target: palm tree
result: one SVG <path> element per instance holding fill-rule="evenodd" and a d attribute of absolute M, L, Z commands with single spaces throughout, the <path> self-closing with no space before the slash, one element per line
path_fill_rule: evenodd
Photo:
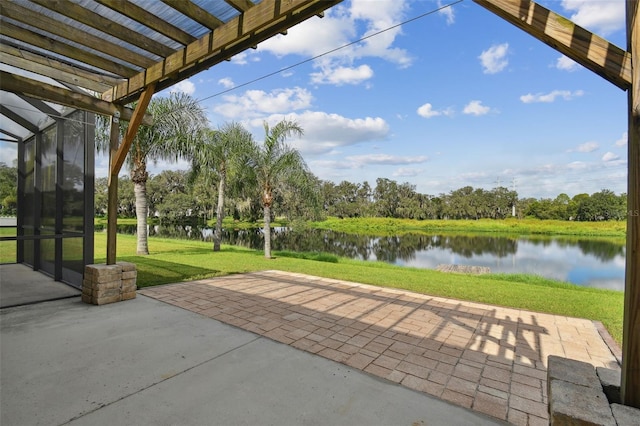
<path fill-rule="evenodd" d="M 179 157 L 188 158 L 193 154 L 196 143 L 207 123 L 206 117 L 203 109 L 197 101 L 185 93 L 171 93 L 170 97 L 154 97 L 148 107 L 148 112 L 153 115 L 154 119 L 152 126 L 141 126 L 134 138 L 127 158 L 127 162 L 134 188 L 136 203 L 137 231 L 137 254 L 148 255 L 147 224 L 148 208 L 146 190 L 146 183 L 148 178 L 147 161 L 157 162 L 159 160 L 176 161 Z"/>
<path fill-rule="evenodd" d="M 204 137 L 192 161 L 192 171 L 193 177 L 200 176 L 204 178 L 206 184 L 213 184 L 217 181 L 218 189 L 218 198 L 216 212 L 216 224 L 214 234 L 214 251 L 219 251 L 222 235 L 222 222 L 224 215 L 224 203 L 228 177 L 233 176 L 241 172 L 241 168 L 247 166 L 247 155 L 253 144 L 252 135 L 240 123 L 227 123 L 217 130 L 208 129 L 204 131 Z"/>
<path fill-rule="evenodd" d="M 301 180 L 300 178 L 307 175 L 308 168 L 300 153 L 286 144 L 285 140 L 291 136 L 303 136 L 303 130 L 295 121 L 282 120 L 271 129 L 266 121 L 264 124 L 265 138 L 263 145 L 254 145 L 250 163 L 253 169 L 260 194 L 264 217 L 264 252 L 267 259 L 271 258 L 271 235 L 270 231 L 271 215 L 271 208 L 273 201 L 273 193 L 279 183 L 287 181 L 294 183 Z"/>

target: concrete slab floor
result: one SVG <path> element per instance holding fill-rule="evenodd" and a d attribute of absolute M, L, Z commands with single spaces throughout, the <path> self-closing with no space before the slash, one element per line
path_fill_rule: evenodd
<path fill-rule="evenodd" d="M 36 271 L 24 264 L 2 264 L 0 267 L 0 308 L 3 308 L 60 299 L 71 297 L 80 296 L 81 291 L 73 287 L 61 282 L 57 282 L 52 278 L 42 273 Z"/>
<path fill-rule="evenodd" d="M 0 425 L 170 425 L 421 425 L 485 425 L 504 424 L 499 421 L 363 372 L 359 370 L 219 322 L 201 315 L 142 296 L 133 300 L 102 306 L 86 305 L 75 299 L 67 299 L 0 310 Z"/>

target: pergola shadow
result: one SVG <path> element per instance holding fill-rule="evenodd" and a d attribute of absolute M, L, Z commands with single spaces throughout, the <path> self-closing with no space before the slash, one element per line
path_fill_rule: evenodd
<path fill-rule="evenodd" d="M 515 412 L 547 420 L 546 379 L 545 357 L 549 354 L 542 342 L 551 340 L 551 330 L 540 324 L 534 315 L 524 316 L 519 310 L 493 307 L 396 290 L 277 271 L 265 271 L 148 288 L 142 290 L 143 294 L 243 329 L 350 366 L 405 386 L 505 420 Z"/>

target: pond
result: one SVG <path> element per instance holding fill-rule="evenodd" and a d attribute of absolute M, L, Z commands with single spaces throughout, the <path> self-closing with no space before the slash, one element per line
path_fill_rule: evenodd
<path fill-rule="evenodd" d="M 286 228 L 273 228 L 271 249 L 304 252 L 323 252 L 349 258 L 370 261 L 378 260 L 401 266 L 435 269 L 440 264 L 483 266 L 489 267 L 493 273 L 519 273 L 534 274 L 584 286 L 624 291 L 625 246 L 606 240 L 589 239 L 534 237 L 513 237 L 490 235 L 428 235 L 408 234 L 400 236 L 382 237 L 348 234 L 324 230 L 308 229 L 299 232 Z M 156 225 L 149 228 L 149 236 L 194 239 L 212 241 L 213 229 L 194 226 L 166 226 Z M 261 229 L 223 230 L 223 244 L 236 245 L 258 250 L 263 248 L 263 238 Z M 136 226 L 117 226 L 120 233 L 135 234 Z"/>

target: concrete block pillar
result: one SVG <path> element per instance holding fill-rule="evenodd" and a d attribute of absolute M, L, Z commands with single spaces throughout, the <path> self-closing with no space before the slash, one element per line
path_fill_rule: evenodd
<path fill-rule="evenodd" d="M 88 265 L 85 268 L 82 290 L 82 301 L 89 304 L 100 305 L 132 299 L 136 297 L 136 287 L 137 273 L 135 264 L 127 262 L 121 262 L 111 265 L 100 264 Z"/>

